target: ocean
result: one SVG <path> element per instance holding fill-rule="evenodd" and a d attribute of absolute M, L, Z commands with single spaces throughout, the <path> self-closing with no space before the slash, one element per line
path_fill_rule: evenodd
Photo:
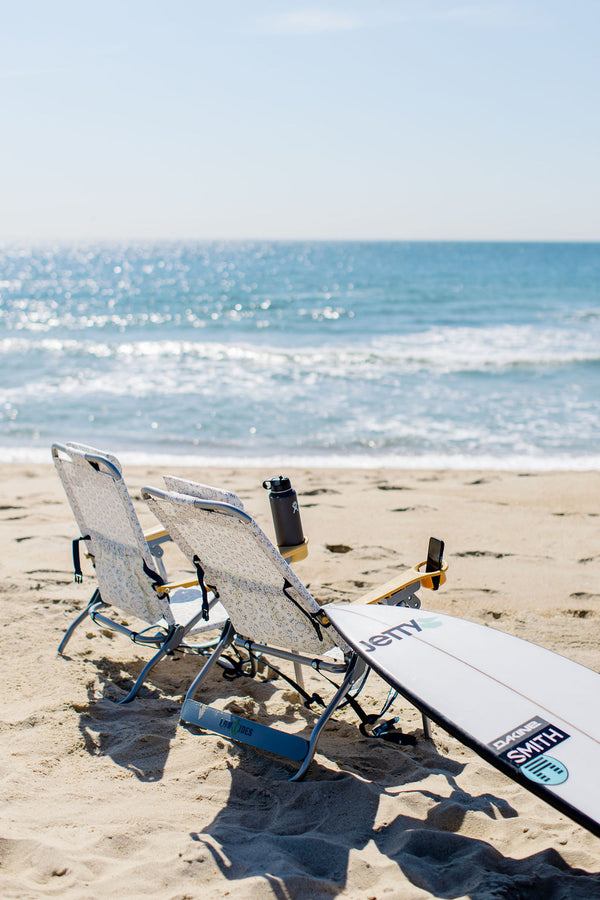
<path fill-rule="evenodd" d="M 600 469 L 600 243 L 256 242 L 190 242 L 0 247 L 0 460 L 49 460 L 51 442 L 73 440 L 111 450 L 130 462 L 463 468 Z"/>

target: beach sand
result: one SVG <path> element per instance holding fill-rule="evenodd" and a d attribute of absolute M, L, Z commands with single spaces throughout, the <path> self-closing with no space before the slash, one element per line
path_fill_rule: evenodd
<path fill-rule="evenodd" d="M 505 777 L 434 725 L 432 744 L 422 740 L 420 716 L 403 700 L 394 707 L 404 731 L 417 733 L 418 745 L 399 748 L 360 736 L 353 711 L 344 709 L 325 730 L 306 781 L 289 784 L 290 767 L 274 758 L 209 735 L 194 734 L 177 723 L 182 696 L 199 666 L 195 657 L 169 659 L 159 664 L 139 699 L 126 709 L 115 705 L 149 655 L 118 635 L 108 639 L 88 622 L 74 634 L 65 660 L 55 652 L 63 631 L 92 593 L 94 580 L 89 571 L 81 586 L 73 582 L 70 540 L 77 535 L 74 521 L 52 465 L 3 465 L 0 513 L 2 536 L 1 770 L 0 893 L 5 898 L 63 897 L 252 898 L 547 898 L 600 898 L 600 841 Z M 429 534 L 446 539 L 448 583 L 439 592 L 421 591 L 422 607 L 474 620 L 529 639 L 600 671 L 600 473 L 525 473 L 377 470 L 287 470 L 298 492 L 311 554 L 295 570 L 319 600 L 358 600 L 365 591 L 424 558 Z M 311 717 L 278 682 L 224 681 L 217 671 L 205 687 L 211 697 L 227 697 L 228 707 L 248 715 L 261 706 L 300 722 Z M 273 534 L 267 497 L 260 484 L 273 471 L 222 468 L 175 473 L 235 490 L 268 534 Z M 142 484 L 160 484 L 160 469 L 125 466 L 124 472 L 145 527 L 155 523 L 138 496 Z M 372 675 L 362 696 L 367 709 L 388 694 L 385 684 Z"/>

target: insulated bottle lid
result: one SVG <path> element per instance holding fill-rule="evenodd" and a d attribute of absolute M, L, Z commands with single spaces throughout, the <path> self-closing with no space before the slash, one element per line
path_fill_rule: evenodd
<path fill-rule="evenodd" d="M 288 477 L 281 475 L 268 480 L 263 481 L 263 488 L 276 493 L 287 491 L 291 489 L 291 483 Z"/>

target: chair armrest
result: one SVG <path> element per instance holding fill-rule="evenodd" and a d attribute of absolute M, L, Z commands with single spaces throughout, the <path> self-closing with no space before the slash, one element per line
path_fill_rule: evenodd
<path fill-rule="evenodd" d="M 448 563 L 444 561 L 440 570 L 433 572 L 422 571 L 427 563 L 423 561 L 411 568 L 399 573 L 387 582 L 375 588 L 359 599 L 361 604 L 373 604 L 384 601 L 396 594 L 414 585 L 415 591 L 422 587 L 433 589 L 432 577 L 439 576 L 440 580 L 440 586 L 445 583 Z"/>
<path fill-rule="evenodd" d="M 159 544 L 171 540 L 170 536 L 167 530 L 158 526 L 154 527 L 154 528 L 144 531 L 144 536 L 148 544 Z"/>
<path fill-rule="evenodd" d="M 158 594 L 166 593 L 167 595 L 171 592 L 181 588 L 197 587 L 199 584 L 197 577 L 193 579 L 179 582 L 171 582 L 164 584 L 154 584 L 153 587 Z"/>

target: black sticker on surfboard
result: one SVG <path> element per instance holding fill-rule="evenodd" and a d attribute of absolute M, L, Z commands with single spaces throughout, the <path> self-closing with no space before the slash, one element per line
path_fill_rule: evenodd
<path fill-rule="evenodd" d="M 563 763 L 547 753 L 571 736 L 563 729 L 548 722 L 540 717 L 535 717 L 518 726 L 514 729 L 500 736 L 487 745 L 494 754 L 519 771 L 533 782 L 545 785 L 558 785 L 567 780 L 569 772 Z"/>

